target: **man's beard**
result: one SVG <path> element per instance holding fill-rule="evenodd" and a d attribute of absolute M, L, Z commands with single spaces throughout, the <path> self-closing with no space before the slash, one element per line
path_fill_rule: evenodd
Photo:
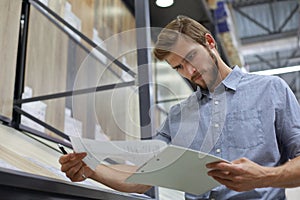
<path fill-rule="evenodd" d="M 215 84 L 218 79 L 217 80 L 219 69 L 218 62 L 216 57 L 212 52 L 210 49 L 206 48 L 211 58 L 212 64 L 209 69 L 210 69 L 211 74 L 209 74 L 209 75 L 211 79 L 210 81 L 205 81 L 205 80 L 202 76 L 202 78 L 204 81 L 207 88 L 208 89 L 212 88 Z M 201 76 L 206 72 L 202 73 L 198 71 L 191 77 L 191 81 L 195 84 L 201 86 L 195 82 L 196 79 L 200 76 Z"/>

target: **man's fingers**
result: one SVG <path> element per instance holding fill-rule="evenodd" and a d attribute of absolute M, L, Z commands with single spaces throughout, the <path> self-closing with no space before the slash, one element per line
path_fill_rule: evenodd
<path fill-rule="evenodd" d="M 73 177 L 79 172 L 83 165 L 82 161 L 81 163 L 80 161 L 79 163 L 71 167 L 67 170 L 65 172 L 68 178 L 69 177 L 71 179 Z"/>
<path fill-rule="evenodd" d="M 82 165 L 82 160 L 86 155 L 86 153 L 74 153 L 66 155 L 60 157 L 59 161 L 61 165 L 61 171 L 65 172 L 69 170 L 71 168 L 75 166 L 80 164 L 81 167 Z"/>
<path fill-rule="evenodd" d="M 78 173 L 74 174 L 72 178 L 69 178 L 73 181 L 83 181 L 88 178 L 88 175 L 87 174 L 84 166 L 83 166 L 76 172 Z"/>
<path fill-rule="evenodd" d="M 59 163 L 62 164 L 66 163 L 67 162 L 72 158 L 73 154 L 74 153 L 72 153 L 64 155 L 59 158 Z"/>
<path fill-rule="evenodd" d="M 229 171 L 216 170 L 212 170 L 207 173 L 209 176 L 218 177 L 222 179 L 230 180 L 231 174 Z"/>
<path fill-rule="evenodd" d="M 74 182 L 86 180 L 87 176 L 84 172 L 84 169 L 87 168 L 85 163 L 81 160 L 88 154 L 84 153 L 69 153 L 71 154 L 64 155 L 60 157 L 59 162 L 61 165 L 61 171 L 64 172 L 69 179 Z"/>
<path fill-rule="evenodd" d="M 73 160 L 76 159 L 82 159 L 88 154 L 84 152 L 80 153 L 71 153 L 64 155 L 60 157 L 59 162 L 60 164 L 64 164 L 64 163 L 68 162 L 73 159 Z"/>
<path fill-rule="evenodd" d="M 231 171 L 235 169 L 235 167 L 232 163 L 224 162 L 217 162 L 213 163 L 210 163 L 206 165 L 207 168 L 214 169 L 222 170 L 227 171 Z"/>

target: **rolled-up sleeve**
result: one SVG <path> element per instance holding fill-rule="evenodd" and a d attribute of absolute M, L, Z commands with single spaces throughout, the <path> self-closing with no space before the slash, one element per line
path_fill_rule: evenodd
<path fill-rule="evenodd" d="M 170 131 L 169 122 L 169 118 L 168 116 L 157 131 L 155 137 L 152 139 L 157 139 L 167 142 L 165 143 L 170 143 L 171 141 Z"/>

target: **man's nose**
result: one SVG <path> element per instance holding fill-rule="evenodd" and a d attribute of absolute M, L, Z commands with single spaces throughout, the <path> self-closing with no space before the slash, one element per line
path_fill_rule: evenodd
<path fill-rule="evenodd" d="M 186 65 L 186 70 L 190 78 L 193 74 L 194 74 L 196 70 L 194 66 L 188 63 Z"/>

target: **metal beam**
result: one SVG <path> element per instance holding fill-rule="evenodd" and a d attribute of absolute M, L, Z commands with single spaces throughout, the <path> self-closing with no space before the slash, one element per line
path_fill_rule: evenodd
<path fill-rule="evenodd" d="M 93 41 L 91 40 L 85 35 L 76 29 L 72 26 L 56 13 L 52 10 L 46 6 L 41 2 L 37 0 L 29 0 L 29 1 L 32 5 L 33 6 L 45 16 L 49 19 L 51 19 L 52 16 L 53 17 L 71 30 L 92 47 L 96 50 L 98 51 L 110 60 L 120 68 L 126 72 L 133 77 L 135 77 L 136 74 L 131 69 L 126 66 L 121 62 L 113 56 L 108 52 L 100 47 Z M 59 27 L 58 25 L 57 27 L 61 29 L 60 25 Z M 53 22 L 53 20 L 49 20 L 52 22 Z M 57 23 L 53 23 L 56 25 L 57 25 Z M 51 15 L 51 18 L 50 16 L 48 15 Z"/>
<path fill-rule="evenodd" d="M 147 138 L 151 138 L 154 132 L 151 120 L 152 119 L 151 106 L 153 105 L 152 90 L 150 83 L 152 83 L 152 77 L 151 64 L 152 62 L 150 49 L 151 47 L 150 22 L 149 13 L 149 2 L 147 1 L 135 0 L 135 17 L 136 21 L 137 53 L 138 75 L 139 98 L 140 104 L 140 117 L 141 135 L 142 139 Z"/>
<path fill-rule="evenodd" d="M 290 60 L 295 57 L 295 56 L 299 50 L 300 49 L 295 49 L 292 53 L 288 58 L 285 58 L 286 60 L 284 64 L 283 65 L 283 66 L 287 66 Z"/>
<path fill-rule="evenodd" d="M 274 3 L 273 2 L 269 4 L 269 7 L 271 15 L 272 22 L 273 32 L 276 32 L 277 31 L 276 22 L 275 24 L 275 19 L 274 8 L 273 7 Z"/>
<path fill-rule="evenodd" d="M 254 43 L 270 41 L 274 41 L 279 39 L 283 39 L 291 37 L 293 37 L 297 36 L 297 29 L 296 29 L 288 31 L 279 33 L 274 33 L 263 35 L 256 35 L 254 36 L 241 38 L 241 41 L 242 45 Z"/>
<path fill-rule="evenodd" d="M 281 60 L 279 52 L 275 52 L 276 56 L 276 60 L 277 66 L 275 67 L 285 67 L 281 65 Z M 269 62 L 270 62 L 270 61 L 269 60 Z"/>
<path fill-rule="evenodd" d="M 106 85 L 95 87 L 88 88 L 76 90 L 69 91 L 58 93 L 53 94 L 45 95 L 29 98 L 23 99 L 19 99 L 14 101 L 14 104 L 27 103 L 31 102 L 47 100 L 59 98 L 72 96 L 86 94 L 113 89 L 131 86 L 135 85 L 135 83 L 134 81 L 130 81 L 128 82 L 124 82 L 113 84 Z"/>
<path fill-rule="evenodd" d="M 298 60 L 300 64 L 300 57 L 296 57 L 290 56 L 288 57 L 281 57 L 281 60 L 285 60 L 284 64 L 281 65 L 284 66 L 289 66 L 292 65 L 288 63 L 294 60 Z M 256 61 L 252 60 L 254 61 L 247 61 L 248 66 L 249 65 L 253 65 L 257 66 L 262 63 L 260 62 L 262 61 Z M 271 59 L 268 59 L 269 62 L 275 62 L 278 60 L 274 58 Z M 298 65 L 296 64 L 291 64 L 294 65 Z"/>
<path fill-rule="evenodd" d="M 11 200 L 20 199 L 47 199 L 60 200 L 64 199 L 73 200 L 79 200 L 83 199 L 88 200 L 149 200 L 149 198 L 142 197 L 103 189 L 89 186 L 85 185 L 80 186 L 79 184 L 69 183 L 65 181 L 47 177 L 14 170 L 0 167 L 0 189 L 1 199 Z"/>
<path fill-rule="evenodd" d="M 277 67 L 275 66 L 274 65 L 270 63 L 270 61 L 265 59 L 262 57 L 258 55 L 255 55 L 255 57 L 259 59 L 261 61 L 265 63 L 269 66 L 270 66 L 271 69 L 273 69 Z"/>
<path fill-rule="evenodd" d="M 241 14 L 243 16 L 247 19 L 252 22 L 256 25 L 269 33 L 272 33 L 272 30 L 271 30 L 267 27 L 262 24 L 256 20 L 254 19 L 246 13 L 243 11 L 238 7 L 233 6 L 234 10 Z"/>
<path fill-rule="evenodd" d="M 296 35 L 293 35 L 293 37 L 286 37 L 284 36 L 280 38 L 272 40 L 271 41 L 269 37 L 257 37 L 258 41 L 256 42 L 248 43 L 241 45 L 239 49 L 243 56 L 250 55 L 264 53 L 278 51 L 282 51 L 286 50 L 297 49 L 298 48 L 297 39 Z M 260 40 L 264 38 L 266 39 L 264 40 Z"/>
<path fill-rule="evenodd" d="M 28 1 L 29 0 L 23 0 L 22 3 L 21 15 L 19 33 L 19 40 L 18 45 L 17 60 L 15 77 L 14 94 L 14 100 L 18 100 L 22 98 L 23 91 L 24 87 L 25 69 L 26 65 L 26 55 L 27 47 L 28 31 L 30 11 L 30 5 Z M 21 121 L 21 115 L 13 109 L 12 120 L 12 126 L 17 129 L 19 128 L 19 125 Z M 17 104 L 17 106 L 21 107 L 21 104 Z"/>
<path fill-rule="evenodd" d="M 278 28 L 279 32 L 281 32 L 285 26 L 286 26 L 289 21 L 298 10 L 299 8 L 299 4 L 296 4 L 295 8 L 294 8 L 290 14 L 285 20 L 279 28 L 279 30 Z"/>
<path fill-rule="evenodd" d="M 139 104 L 140 112 L 140 121 L 141 139 L 148 139 L 152 138 L 155 132 L 154 123 L 154 114 L 151 109 L 153 105 L 153 99 L 152 95 L 153 91 L 151 84 L 153 82 L 152 79 L 151 62 L 152 64 L 151 53 L 151 43 L 150 16 L 149 1 L 139 0 L 135 0 L 135 14 L 136 26 L 137 48 L 137 53 L 138 75 Z M 152 198 L 158 199 L 158 191 L 157 187 L 154 187 L 145 193 Z"/>
<path fill-rule="evenodd" d="M 18 112 L 18 113 L 23 115 L 30 119 L 31 120 L 35 122 L 49 130 L 61 137 L 65 139 L 70 141 L 70 140 L 69 136 L 59 130 L 48 124 L 44 122 L 30 114 L 23 110 L 19 107 L 18 106 L 14 106 L 14 111 Z"/>
<path fill-rule="evenodd" d="M 225 0 L 225 2 L 230 3 L 234 6 L 237 7 L 241 7 L 239 8 L 244 7 L 253 6 L 261 4 L 265 4 L 274 2 L 274 0 L 231 0 Z M 275 0 L 276 1 L 278 2 L 283 1 L 295 1 L 293 0 Z"/>

